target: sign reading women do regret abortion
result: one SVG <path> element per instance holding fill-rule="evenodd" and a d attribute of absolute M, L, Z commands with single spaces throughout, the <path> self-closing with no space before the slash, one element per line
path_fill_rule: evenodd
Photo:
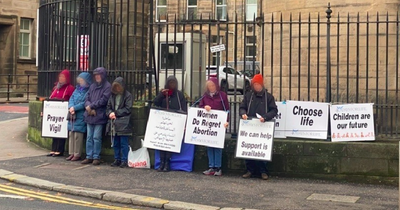
<path fill-rule="evenodd" d="M 224 125 L 227 120 L 227 112 L 223 111 L 214 110 L 210 110 L 209 112 L 204 109 L 198 108 L 189 108 L 187 121 L 186 126 L 185 143 L 210 147 L 217 148 L 224 148 L 225 135 L 226 131 Z"/>

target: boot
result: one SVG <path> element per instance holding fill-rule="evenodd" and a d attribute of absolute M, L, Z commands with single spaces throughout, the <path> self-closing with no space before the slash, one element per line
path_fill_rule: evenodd
<path fill-rule="evenodd" d="M 81 164 L 89 164 L 93 162 L 93 159 L 86 159 L 82 161 Z"/>
<path fill-rule="evenodd" d="M 122 161 L 120 165 L 120 168 L 124 168 L 128 167 L 128 165 L 126 161 Z"/>
<path fill-rule="evenodd" d="M 72 160 L 74 157 L 73 153 L 72 155 L 71 155 L 65 159 L 68 161 Z"/>
<path fill-rule="evenodd" d="M 269 176 L 265 173 L 263 173 L 262 172 L 261 177 L 263 180 L 268 180 Z"/>
<path fill-rule="evenodd" d="M 165 165 L 163 171 L 164 172 L 169 172 L 170 170 L 170 160 L 167 160 L 165 163 Z"/>
<path fill-rule="evenodd" d="M 247 173 L 242 176 L 242 178 L 250 178 L 252 174 L 252 173 L 248 171 Z"/>
<path fill-rule="evenodd" d="M 121 161 L 119 160 L 115 160 L 111 165 L 111 167 L 119 167 L 121 165 Z"/>
<path fill-rule="evenodd" d="M 163 171 L 165 165 L 164 161 L 161 161 L 159 166 L 157 170 L 159 172 Z"/>

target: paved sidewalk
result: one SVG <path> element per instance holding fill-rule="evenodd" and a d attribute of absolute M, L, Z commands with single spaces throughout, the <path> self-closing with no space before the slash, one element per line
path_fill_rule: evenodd
<path fill-rule="evenodd" d="M 68 162 L 61 158 L 56 158 L 39 156 L 5 161 L 0 161 L 0 169 L 9 170 L 16 173 L 64 184 L 133 194 L 214 206 L 265 209 L 385 209 L 398 209 L 398 188 L 390 186 L 352 184 L 303 179 L 290 179 L 274 177 L 268 181 L 263 181 L 259 179 L 252 179 L 246 180 L 236 176 L 211 177 L 196 173 L 175 172 L 165 173 L 160 173 L 153 170 L 112 168 L 108 165 L 92 166 L 83 166 L 78 163 Z M 313 193 L 320 194 L 330 194 L 329 196 L 313 195 L 317 200 L 307 200 Z M 325 199 L 335 199 L 339 195 L 346 196 L 337 198 L 339 202 L 323 201 Z M 356 196 L 355 203 L 349 203 L 353 198 L 348 196 Z"/>

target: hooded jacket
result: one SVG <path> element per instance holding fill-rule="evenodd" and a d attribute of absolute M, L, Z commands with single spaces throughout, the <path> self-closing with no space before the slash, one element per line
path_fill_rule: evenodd
<path fill-rule="evenodd" d="M 170 96 L 168 96 L 169 108 L 169 110 L 185 112 L 187 112 L 187 102 L 182 92 L 178 90 L 178 86 L 173 90 Z M 156 97 L 153 102 L 156 107 L 158 107 L 166 109 L 167 107 L 167 100 L 165 94 L 161 91 Z M 178 85 L 178 82 L 175 76 L 169 76 L 166 81 L 165 89 L 171 89 L 167 86 L 171 81 L 175 81 Z"/>
<path fill-rule="evenodd" d="M 106 114 L 109 120 L 108 121 L 106 132 L 110 135 L 114 135 L 111 132 L 111 121 L 108 116 L 113 112 L 115 113 L 116 119 L 114 123 L 115 135 L 132 135 L 133 131 L 131 121 L 131 110 L 133 103 L 133 95 L 126 90 L 124 81 L 122 77 L 117 77 L 114 81 L 112 85 L 112 94 L 108 101 L 107 107 Z M 116 86 L 120 86 L 122 89 L 121 93 L 116 90 Z M 118 108 L 116 105 L 117 103 L 117 95 L 120 95 L 119 99 L 120 99 Z"/>
<path fill-rule="evenodd" d="M 276 105 L 274 97 L 265 89 L 262 90 L 262 91 L 258 93 L 254 91 L 254 90 L 247 93 L 246 94 L 243 99 L 242 103 L 240 104 L 239 111 L 240 116 L 247 114 L 248 117 L 255 118 L 257 117 L 256 113 L 257 114 L 261 115 L 265 120 L 265 121 L 269 121 L 273 119 L 277 114 L 278 112 L 277 105 Z"/>
<path fill-rule="evenodd" d="M 208 80 L 212 82 L 216 85 L 217 89 L 217 92 L 212 95 L 207 91 L 205 92 L 200 101 L 199 106 L 201 108 L 203 108 L 208 105 L 209 106 L 213 109 L 216 110 L 229 111 L 229 103 L 228 98 L 226 93 L 222 91 L 220 91 L 220 87 L 219 87 L 217 78 L 211 78 Z"/>
<path fill-rule="evenodd" d="M 86 133 L 87 129 L 86 128 L 86 124 L 84 119 L 85 105 L 86 94 L 87 94 L 89 87 L 92 83 L 92 79 L 90 74 L 86 72 L 82 72 L 84 73 L 79 74 L 78 78 L 81 78 L 86 82 L 87 86 L 85 87 L 81 87 L 77 85 L 69 101 L 68 108 L 69 108 L 73 107 L 75 111 L 75 117 L 76 117 L 74 121 L 69 121 L 68 124 L 68 130 L 71 131 L 83 133 Z"/>
<path fill-rule="evenodd" d="M 106 72 L 106 68 L 100 67 L 94 70 L 93 75 L 101 75 L 102 80 L 101 83 L 93 82 L 88 91 L 85 103 L 85 107 L 89 106 L 91 109 L 96 111 L 96 116 L 90 115 L 89 116 L 86 110 L 84 114 L 85 118 L 85 122 L 89 124 L 100 125 L 106 124 L 108 118 L 106 115 L 106 111 L 107 103 L 110 97 L 111 93 L 111 84 L 106 80 L 107 75 Z"/>
<path fill-rule="evenodd" d="M 51 94 L 49 97 L 49 99 L 56 100 L 64 101 L 68 101 L 73 93 L 74 92 L 74 88 L 70 83 L 70 74 L 69 70 L 65 70 L 67 69 L 60 71 L 60 75 L 64 75 L 66 79 L 66 83 L 60 86 L 59 88 L 58 83 L 59 82 L 56 82 Z"/>

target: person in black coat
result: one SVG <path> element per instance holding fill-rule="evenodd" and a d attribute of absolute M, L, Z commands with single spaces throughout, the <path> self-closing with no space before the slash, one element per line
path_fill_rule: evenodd
<path fill-rule="evenodd" d="M 107 126 L 107 132 L 113 140 L 114 155 L 115 161 L 110 165 L 113 167 L 118 167 L 124 168 L 128 166 L 127 160 L 129 151 L 129 138 L 132 134 L 131 114 L 131 110 L 133 103 L 133 98 L 131 94 L 126 90 L 124 82 L 122 77 L 118 77 L 113 82 L 111 90 L 112 94 L 108 101 L 107 106 L 106 113 L 109 118 Z"/>
<path fill-rule="evenodd" d="M 246 120 L 249 118 L 258 118 L 262 122 L 270 121 L 277 115 L 278 111 L 273 95 L 271 94 L 264 88 L 263 77 L 261 74 L 258 74 L 253 77 L 252 82 L 252 91 L 248 92 L 244 97 L 243 101 L 240 105 L 239 113 L 242 119 Z M 268 176 L 267 163 L 264 161 L 246 160 L 247 173 L 243 175 L 243 178 L 248 178 L 257 173 L 261 174 L 262 179 L 267 180 Z"/>
<path fill-rule="evenodd" d="M 175 76 L 169 76 L 166 81 L 165 88 L 158 94 L 154 100 L 154 106 L 174 111 L 186 113 L 187 111 L 187 103 L 183 93 L 178 90 L 178 82 Z M 170 163 L 171 153 L 166 151 L 159 151 L 160 155 L 160 167 L 156 170 L 165 172 L 170 171 Z"/>

